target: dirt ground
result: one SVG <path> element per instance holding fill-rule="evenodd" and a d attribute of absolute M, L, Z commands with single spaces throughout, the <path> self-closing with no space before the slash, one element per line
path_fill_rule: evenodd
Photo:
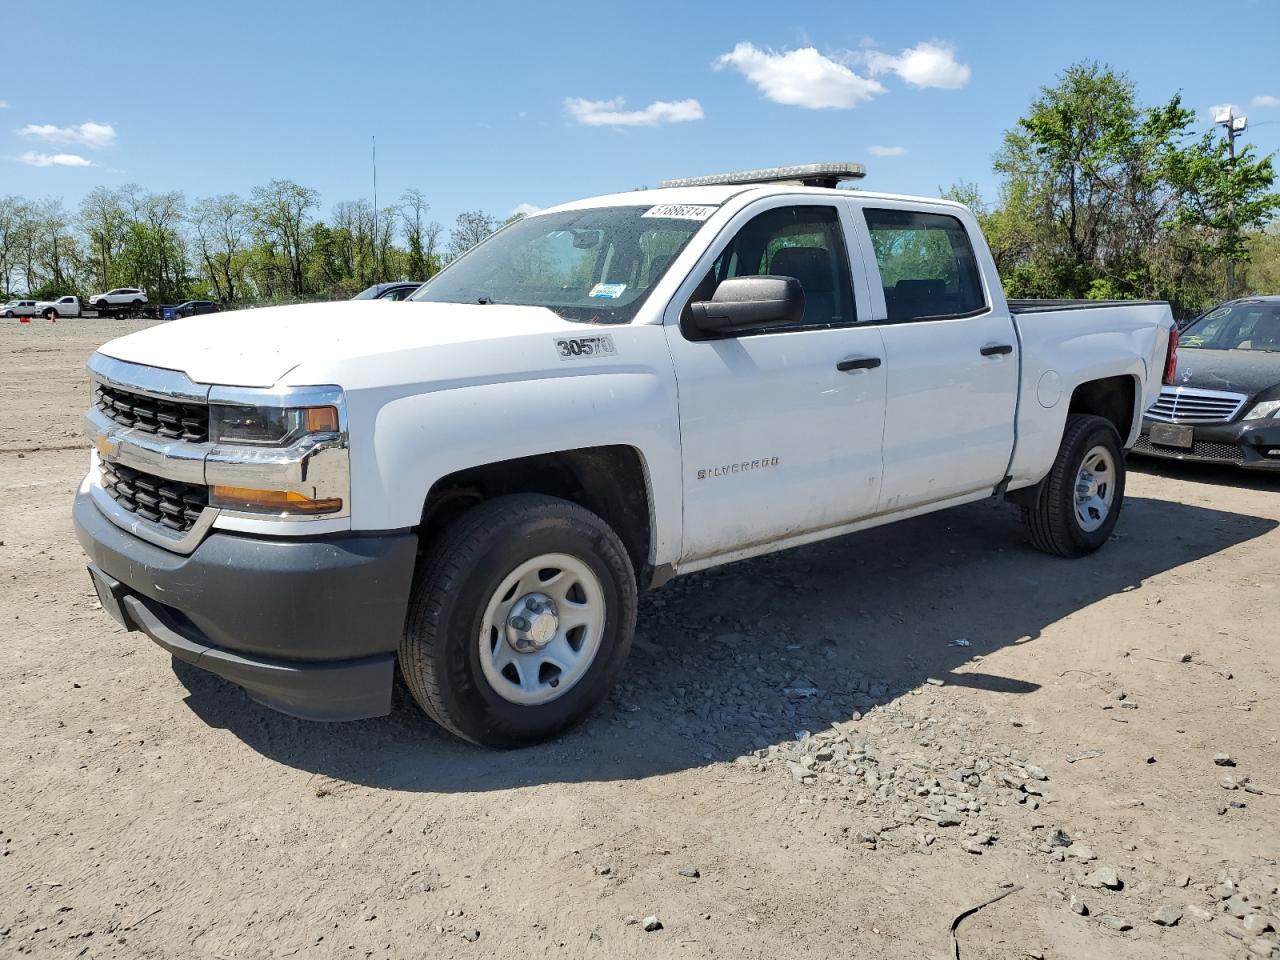
<path fill-rule="evenodd" d="M 492 753 L 454 741 L 421 716 L 401 691 L 391 717 L 346 725 L 312 725 L 264 710 L 228 683 L 173 662 L 143 635 L 123 633 L 97 606 L 70 523 L 70 502 L 89 458 L 79 421 L 88 396 L 82 363 L 96 344 L 144 324 L 89 320 L 0 326 L 0 671 L 0 957 L 602 957 L 951 958 L 950 923 L 965 909 L 1007 892 L 958 926 L 961 958 L 1257 957 L 1272 949 L 1280 839 L 1280 631 L 1280 477 L 1133 461 L 1126 505 L 1113 542 L 1084 561 L 1051 560 L 1026 545 L 1014 508 L 995 500 L 679 580 L 643 599 L 637 649 L 621 688 L 588 722 L 555 743 L 515 753 Z M 1170 903 L 1183 911 L 1176 926 L 1157 926 L 1151 913 Z"/>

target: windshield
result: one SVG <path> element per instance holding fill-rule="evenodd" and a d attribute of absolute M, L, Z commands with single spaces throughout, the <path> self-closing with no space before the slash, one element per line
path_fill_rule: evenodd
<path fill-rule="evenodd" d="M 535 215 L 509 225 L 437 274 L 409 299 L 416 301 L 544 306 L 570 321 L 613 324 L 630 322 L 672 262 L 712 211 L 709 207 L 676 207 L 671 205 L 607 207 Z"/>
<path fill-rule="evenodd" d="M 1225 350 L 1248 350 L 1280 352 L 1280 304 L 1259 302 L 1244 302 L 1220 306 L 1210 311 L 1181 333 L 1179 347 Z"/>

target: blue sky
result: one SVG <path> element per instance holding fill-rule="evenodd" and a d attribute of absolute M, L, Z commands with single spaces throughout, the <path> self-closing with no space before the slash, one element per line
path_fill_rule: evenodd
<path fill-rule="evenodd" d="M 1280 3 L 1275 0 L 1039 3 L 974 0 L 970 2 L 680 3 L 434 3 L 230 0 L 205 3 L 5 1 L 0 18 L 5 51 L 0 64 L 0 194 L 62 197 L 73 207 L 92 186 L 135 182 L 154 190 L 182 189 L 191 197 L 248 189 L 275 176 L 291 178 L 320 190 L 325 210 L 337 201 L 370 196 L 369 136 L 377 134 L 380 202 L 419 186 L 442 223 L 474 207 L 504 216 L 523 203 L 535 206 L 657 182 L 664 177 L 818 160 L 851 160 L 868 164 L 867 189 L 930 194 L 958 180 L 973 180 L 994 196 L 990 156 L 1039 88 L 1074 60 L 1098 59 L 1130 73 L 1147 103 L 1180 92 L 1205 117 L 1213 104 L 1235 103 L 1254 123 L 1246 137 L 1265 153 L 1280 149 Z"/>

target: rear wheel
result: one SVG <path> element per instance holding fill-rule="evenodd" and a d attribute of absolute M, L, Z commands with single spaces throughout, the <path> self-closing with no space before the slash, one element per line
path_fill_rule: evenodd
<path fill-rule="evenodd" d="M 420 706 L 446 729 L 473 742 L 494 747 L 516 747 L 549 738 L 577 722 L 609 692 L 629 653 L 636 618 L 636 582 L 631 563 L 617 535 L 600 517 L 575 504 L 552 497 L 528 494 L 504 497 L 484 503 L 455 520 L 420 562 L 399 660 L 407 686 Z"/>
<path fill-rule="evenodd" d="M 44 312 L 44 318 L 51 322 L 56 321 L 58 315 L 56 309 L 50 308 Z"/>
<path fill-rule="evenodd" d="M 1092 415 L 1070 415 L 1059 451 L 1050 472 L 1035 489 L 1033 499 L 1021 509 L 1033 545 L 1044 552 L 1065 557 L 1079 557 L 1097 550 L 1111 536 L 1122 506 L 1125 484 L 1125 466 L 1120 438 L 1110 421 Z"/>

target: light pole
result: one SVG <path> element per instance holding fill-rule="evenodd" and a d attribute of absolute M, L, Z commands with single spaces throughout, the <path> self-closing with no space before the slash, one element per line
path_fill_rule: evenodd
<path fill-rule="evenodd" d="M 1223 126 L 1228 140 L 1229 158 L 1229 169 L 1233 172 L 1235 161 L 1235 138 L 1247 130 L 1248 124 L 1247 116 L 1235 116 L 1233 107 L 1229 105 L 1217 111 L 1214 124 Z M 1234 256 L 1229 256 L 1227 264 L 1227 299 L 1234 298 L 1235 276 L 1235 263 Z M 1229 228 L 1234 237 L 1234 201 L 1230 206 L 1231 222 Z"/>

